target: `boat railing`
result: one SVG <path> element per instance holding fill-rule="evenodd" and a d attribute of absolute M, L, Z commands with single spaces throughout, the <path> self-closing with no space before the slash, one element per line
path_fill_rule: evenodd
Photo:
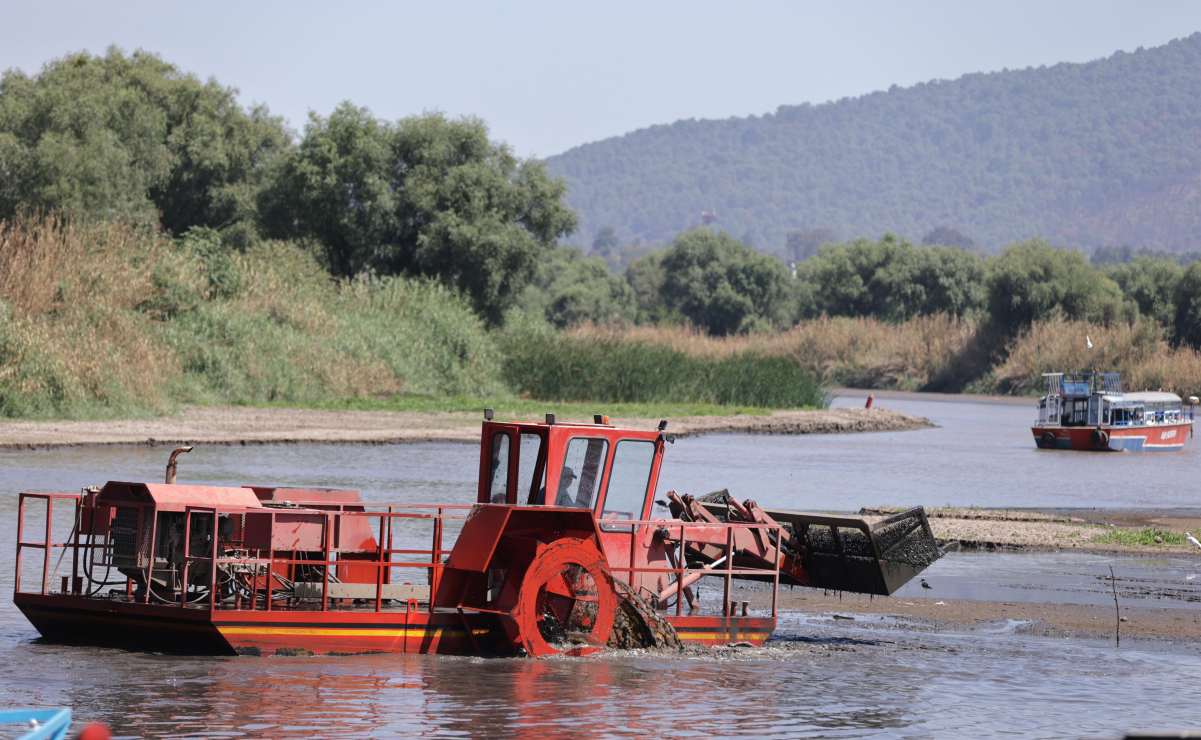
<path fill-rule="evenodd" d="M 190 506 L 183 511 L 182 564 L 164 564 L 160 557 L 160 539 L 167 536 L 151 523 L 147 531 L 141 528 L 148 517 L 140 513 L 138 536 L 155 555 L 139 568 L 124 566 L 116 579 L 113 534 L 82 537 L 80 493 L 21 493 L 19 501 L 14 592 L 70 596 L 217 612 L 235 611 L 436 610 L 435 599 L 456 537 L 474 504 L 339 505 L 323 510 L 281 507 L 254 508 Z M 684 609 L 679 594 L 700 578 L 723 580 L 723 613 L 730 614 L 732 581 L 740 577 L 772 582 L 770 611 L 774 617 L 780 573 L 779 562 L 755 566 L 736 563 L 735 537 L 738 530 L 759 531 L 770 540 L 781 541 L 782 525 L 740 522 L 694 522 L 614 518 L 597 521 L 608 542 L 629 541 L 628 558 L 609 567 L 615 576 L 629 584 L 666 575 L 667 589 L 645 594 L 666 603 L 674 598 L 677 615 Z M 290 534 L 288 516 L 297 514 L 320 521 L 316 547 L 299 550 L 245 548 L 246 516 L 265 517 L 267 542 L 276 543 L 276 533 Z M 648 565 L 640 560 L 639 533 L 645 527 L 654 527 L 669 544 L 668 564 Z M 721 552 L 706 564 L 692 563 L 686 555 L 688 544 L 704 542 Z M 21 570 L 28 569 L 27 549 L 41 553 L 37 588 L 30 590 Z M 25 518 L 37 513 L 32 501 L 45 501 L 45 520 L 28 527 Z M 369 531 L 372 543 L 343 541 L 350 535 Z M 218 537 L 192 537 L 201 521 Z M 222 519 L 241 519 L 228 536 L 222 534 Z M 614 532 L 631 534 L 619 541 L 612 538 Z M 71 552 L 69 575 L 63 566 Z"/>
<path fill-rule="evenodd" d="M 761 566 L 747 565 L 736 567 L 735 535 L 739 531 L 751 531 L 774 542 L 782 542 L 786 535 L 782 525 L 753 522 L 687 522 L 679 520 L 636 520 L 614 518 L 598 520 L 602 529 L 610 531 L 634 531 L 643 527 L 654 527 L 668 545 L 668 567 L 637 564 L 638 536 L 629 537 L 628 561 L 622 565 L 613 565 L 611 557 L 610 569 L 615 575 L 624 574 L 626 583 L 636 583 L 639 575 L 671 575 L 675 579 L 656 594 L 646 594 L 661 603 L 674 598 L 674 611 L 677 616 L 682 615 L 685 599 L 680 597 L 681 591 L 702 578 L 721 578 L 723 591 L 722 610 L 724 616 L 734 616 L 732 596 L 733 581 L 736 577 L 770 581 L 770 614 L 774 619 L 777 615 L 777 601 L 780 579 L 780 562 L 768 563 Z M 720 554 L 707 565 L 688 565 L 687 543 L 703 540 L 711 542 L 715 533 Z"/>
<path fill-rule="evenodd" d="M 72 578 L 79 576 L 79 502 L 82 494 L 59 492 L 24 492 L 19 495 L 15 552 L 14 593 L 22 593 L 22 579 L 25 563 L 23 559 L 26 550 L 41 551 L 42 557 L 38 591 L 30 593 L 49 594 L 51 577 L 57 572 L 68 549 L 72 551 Z M 26 504 L 31 501 L 41 501 L 45 502 L 44 521 L 40 527 L 26 527 Z M 61 541 L 55 541 L 55 528 L 56 515 L 60 518 L 69 513 L 73 526 L 69 535 Z M 31 528 L 41 534 L 41 540 L 26 540 Z M 60 556 L 55 565 L 50 565 L 56 550 L 60 551 Z M 63 591 L 67 590 L 68 584 L 63 583 Z"/>

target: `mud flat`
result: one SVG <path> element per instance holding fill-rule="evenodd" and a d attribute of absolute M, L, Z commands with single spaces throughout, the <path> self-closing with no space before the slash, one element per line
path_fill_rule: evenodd
<path fill-rule="evenodd" d="M 1201 550 L 1184 539 L 1183 534 L 1188 530 L 1201 535 L 1201 510 L 1156 510 L 1074 509 L 1045 510 L 1039 509 L 981 509 L 948 507 L 926 509 L 933 533 L 941 543 L 955 543 L 965 550 L 1014 550 L 1043 551 L 1066 550 L 1103 553 L 1172 554 L 1201 554 Z M 860 509 L 869 520 L 897 511 L 892 507 Z M 1135 536 L 1146 532 L 1145 538 Z"/>
<path fill-rule="evenodd" d="M 838 594 L 809 590 L 805 593 L 798 591 L 780 593 L 780 609 L 828 616 L 833 619 L 866 621 L 875 626 L 880 622 L 872 617 L 887 616 L 896 617 L 895 628 L 919 630 L 1007 629 L 1026 634 L 1061 637 L 1113 639 L 1115 629 L 1115 612 L 1112 604 L 1079 604 L 939 599 L 934 597 L 916 598 L 895 597 L 875 598 L 857 594 Z M 1194 642 L 1201 640 L 1201 609 L 1139 606 L 1121 606 L 1120 637 L 1187 641 Z"/>
<path fill-rule="evenodd" d="M 319 442 L 380 444 L 431 441 L 477 442 L 481 415 L 463 412 L 445 413 L 370 411 L 331 411 L 281 408 L 219 407 L 189 407 L 174 415 L 149 419 L 93 421 L 0 421 L 0 448 L 35 448 L 84 445 L 205 443 L 210 444 L 265 444 Z M 934 426 L 929 420 L 881 408 L 777 411 L 758 415 L 672 417 L 670 431 L 680 436 L 719 433 L 800 434 L 900 431 Z M 614 423 L 652 429 L 659 419 L 639 418 L 613 418 Z"/>

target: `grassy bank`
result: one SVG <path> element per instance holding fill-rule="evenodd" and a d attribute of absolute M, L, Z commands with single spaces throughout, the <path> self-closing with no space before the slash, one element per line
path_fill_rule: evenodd
<path fill-rule="evenodd" d="M 510 394 L 493 397 L 459 396 L 423 396 L 401 395 L 333 399 L 305 404 L 306 408 L 334 411 L 381 411 L 430 413 L 449 412 L 481 413 L 484 408 L 493 408 L 498 418 L 513 419 L 519 418 L 536 419 L 549 412 L 564 420 L 587 420 L 598 414 L 624 418 L 666 418 L 727 415 L 738 416 L 761 416 L 772 412 L 771 408 L 750 405 L 674 402 L 557 401 L 516 397 Z M 296 405 L 276 402 L 262 405 L 269 407 Z"/>
<path fill-rule="evenodd" d="M 716 338 L 683 328 L 667 327 L 636 327 L 621 331 L 587 326 L 574 330 L 568 335 L 580 343 L 611 342 L 644 343 L 711 360 L 747 355 L 785 358 L 824 385 L 915 391 L 929 389 L 940 378 L 964 374 L 960 367 L 975 343 L 982 341 L 979 323 L 937 314 L 894 324 L 870 318 L 824 318 L 803 322 L 785 332 Z M 1201 392 L 1201 354 L 1186 347 L 1172 347 L 1159 325 L 1147 320 L 1109 325 L 1054 319 L 1037 323 L 1000 347 L 995 354 L 1004 357 L 965 390 L 988 394 L 1028 395 L 1042 391 L 1041 373 L 1092 368 L 1121 371 L 1130 389 L 1165 389 L 1187 396 Z M 1093 342 L 1093 349 L 1087 347 L 1086 337 Z"/>
<path fill-rule="evenodd" d="M 315 403 L 332 399 L 403 393 L 450 395 L 503 393 L 499 354 L 482 324 L 465 303 L 444 288 L 429 283 L 399 279 L 335 281 L 299 247 L 284 243 L 265 243 L 246 252 L 218 250 L 201 238 L 175 243 L 157 235 L 117 225 L 84 226 L 45 221 L 0 227 L 0 417 L 96 417 L 162 413 L 184 403 Z"/>
<path fill-rule="evenodd" d="M 561 332 L 517 315 L 500 328 L 489 330 L 460 296 L 434 283 L 402 277 L 335 280 L 298 244 L 267 241 L 241 251 L 223 245 L 208 231 L 173 241 L 151 231 L 113 224 L 75 224 L 47 218 L 0 223 L 0 418 L 108 418 L 160 414 L 187 404 L 237 404 L 397 410 L 477 410 L 488 404 L 514 416 L 553 412 L 586 418 L 595 412 L 640 417 L 760 413 L 765 409 L 821 406 L 823 385 L 919 390 L 931 388 L 939 378 L 966 376 L 961 366 L 985 345 L 981 327 L 973 321 L 936 314 L 898 323 L 862 318 L 824 318 L 803 322 L 788 331 L 717 338 L 679 327 L 578 328 Z M 1055 319 L 1035 324 L 999 348 L 997 361 L 967 389 L 983 393 L 1037 393 L 1042 372 L 1094 367 L 1122 371 L 1130 388 L 1161 388 L 1187 395 L 1201 392 L 1201 354 L 1171 346 L 1157 324 L 1147 321 L 1101 325 Z"/>
<path fill-rule="evenodd" d="M 242 251 L 232 250 L 205 231 L 174 241 L 151 231 L 113 224 L 79 224 L 49 218 L 0 223 L 0 418 L 109 418 L 154 415 L 188 404 L 235 404 L 404 410 L 479 409 L 488 404 L 521 415 L 555 410 L 587 419 L 594 411 L 635 416 L 736 414 L 771 408 L 820 405 L 821 393 L 813 379 L 783 357 L 752 352 L 702 356 L 616 337 L 601 345 L 515 320 L 506 330 L 488 330 L 463 298 L 436 283 L 398 277 L 335 280 L 300 245 L 268 241 Z M 526 398 L 578 403 L 553 406 Z"/>

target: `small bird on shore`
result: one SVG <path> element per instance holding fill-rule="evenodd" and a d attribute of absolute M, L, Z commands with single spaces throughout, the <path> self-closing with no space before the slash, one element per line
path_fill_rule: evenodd
<path fill-rule="evenodd" d="M 920 586 L 924 589 L 932 589 L 932 588 L 924 578 L 920 578 Z"/>
<path fill-rule="evenodd" d="M 1201 542 L 1189 532 L 1186 531 L 1185 535 L 1187 540 L 1192 544 L 1201 549 Z"/>

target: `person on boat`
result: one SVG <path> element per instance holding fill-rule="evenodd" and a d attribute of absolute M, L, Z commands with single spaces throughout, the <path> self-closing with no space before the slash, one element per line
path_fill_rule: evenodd
<path fill-rule="evenodd" d="M 570 488 L 572 484 L 576 479 L 576 475 L 570 466 L 564 466 L 560 478 L 555 504 L 558 506 L 576 506 L 577 504 L 571 495 Z"/>

